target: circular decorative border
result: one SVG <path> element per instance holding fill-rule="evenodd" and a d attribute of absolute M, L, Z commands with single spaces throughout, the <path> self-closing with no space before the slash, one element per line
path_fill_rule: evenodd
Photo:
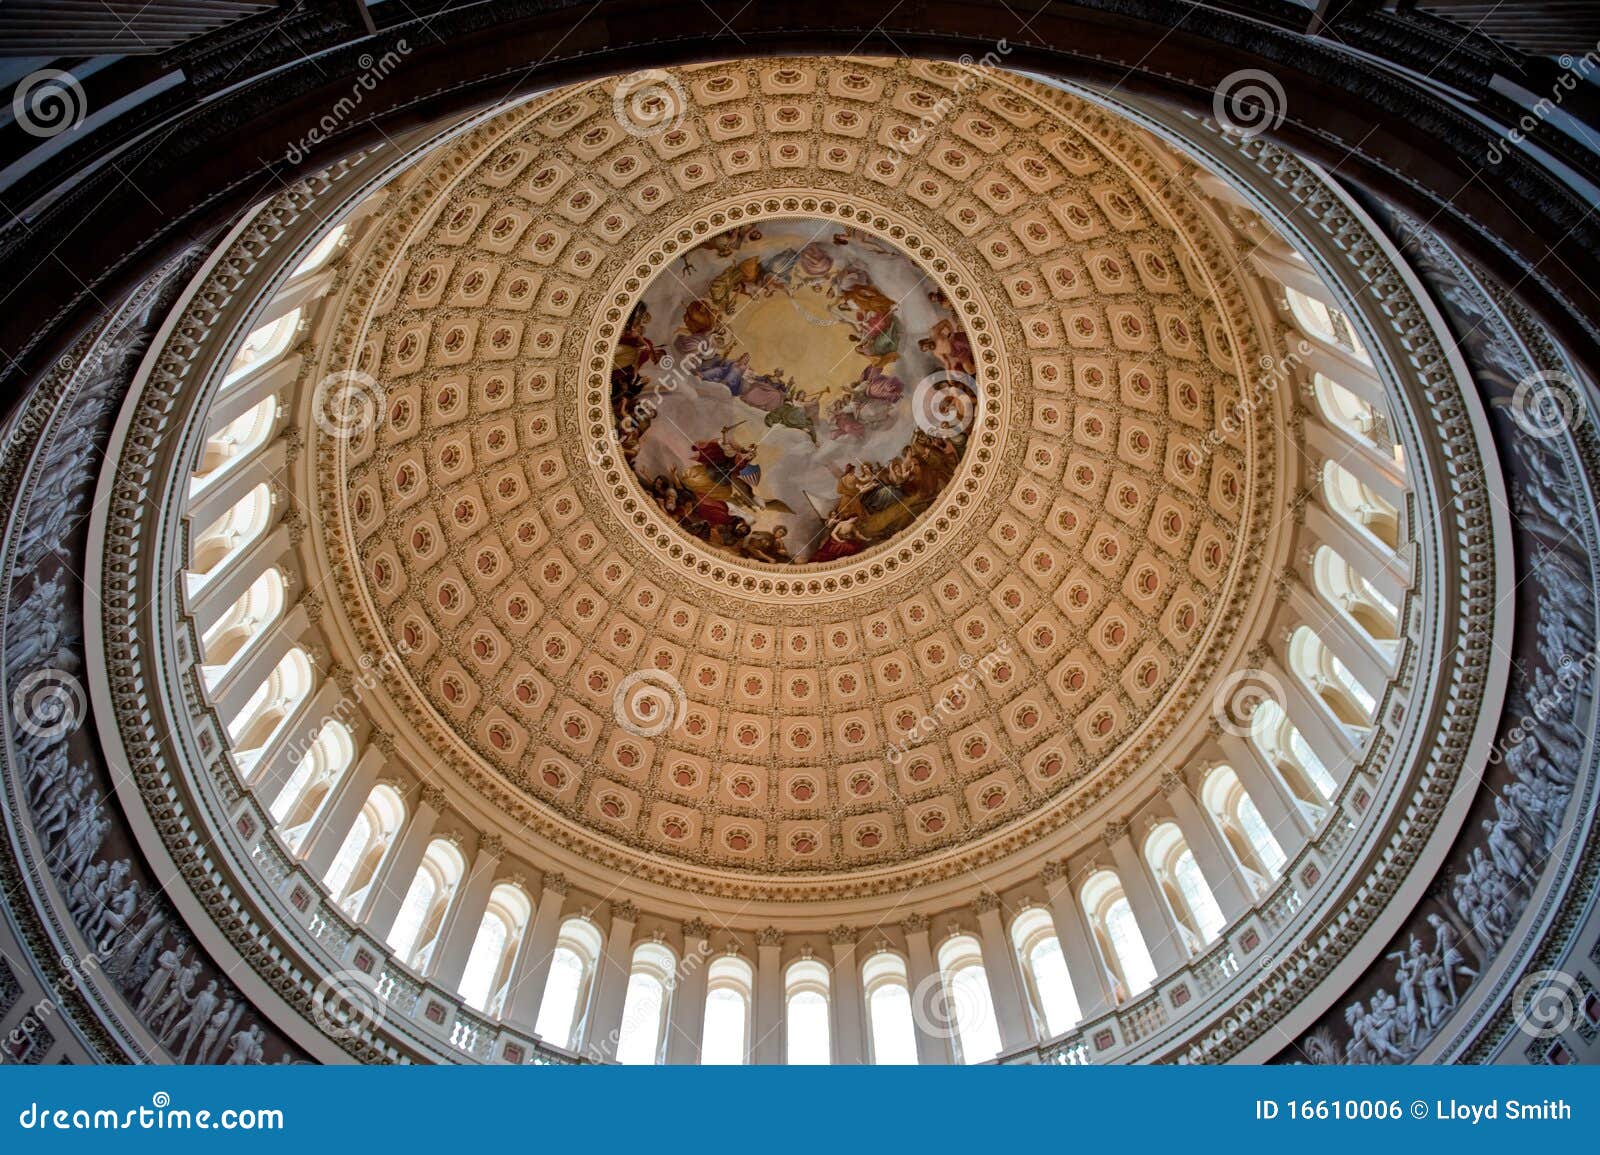
<path fill-rule="evenodd" d="M 600 476 L 596 486 L 623 531 L 642 534 L 661 560 L 718 591 L 806 599 L 807 606 L 858 595 L 909 570 L 944 560 L 943 548 L 970 508 L 976 508 L 992 486 L 1011 426 L 1011 396 L 1002 369 L 1008 360 L 993 309 L 962 262 L 898 214 L 863 197 L 805 188 L 778 188 L 761 195 L 728 198 L 659 231 L 664 238 L 637 256 L 603 296 L 609 303 L 590 328 L 581 347 L 591 352 L 584 374 L 582 401 L 569 407 L 574 429 L 583 429 L 583 457 Z M 897 247 L 940 283 L 960 309 L 978 361 L 980 431 L 939 503 L 901 534 L 854 557 L 796 568 L 742 559 L 701 545 L 672 527 L 614 455 L 620 450 L 613 423 L 607 420 L 611 369 L 622 324 L 653 282 L 653 278 L 677 253 L 729 226 L 797 215 L 821 218 L 869 232 Z"/>

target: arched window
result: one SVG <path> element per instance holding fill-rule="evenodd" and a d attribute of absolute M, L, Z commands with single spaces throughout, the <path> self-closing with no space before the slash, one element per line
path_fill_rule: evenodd
<path fill-rule="evenodd" d="M 1290 663 L 1294 671 L 1340 722 L 1353 729 L 1364 730 L 1372 726 L 1377 701 L 1309 627 L 1301 626 L 1296 629 L 1290 639 L 1289 652 Z"/>
<path fill-rule="evenodd" d="M 815 959 L 801 959 L 791 964 L 786 973 L 785 990 L 786 1062 L 791 1065 L 825 1065 L 831 1062 L 829 999 L 830 995 L 830 975 L 827 967 Z"/>
<path fill-rule="evenodd" d="M 280 824 L 286 844 L 292 849 L 298 848 L 310 823 L 336 784 L 354 760 L 354 742 L 349 730 L 340 722 L 331 719 L 325 722 L 271 805 L 271 815 Z"/>
<path fill-rule="evenodd" d="M 948 1019 L 955 1027 L 954 1038 L 958 1061 L 969 1064 L 986 1062 L 996 1057 L 1002 1049 L 997 1020 L 979 943 L 976 938 L 963 934 L 950 937 L 939 947 L 938 958 Z"/>
<path fill-rule="evenodd" d="M 919 1062 L 907 968 L 903 960 L 891 951 L 882 950 L 867 958 L 861 969 L 871 1062 L 878 1065 L 915 1065 Z"/>
<path fill-rule="evenodd" d="M 599 928 L 584 917 L 573 917 L 564 921 L 560 929 L 534 1030 L 542 1039 L 568 1049 L 575 1049 L 583 1026 L 582 1018 L 600 957 L 602 938 Z"/>
<path fill-rule="evenodd" d="M 285 585 L 282 575 L 275 567 L 260 575 L 252 584 L 214 624 L 201 639 L 203 680 L 208 688 L 214 687 L 247 649 L 253 645 L 282 614 L 285 604 Z"/>
<path fill-rule="evenodd" d="M 1226 920 L 1185 839 L 1175 823 L 1167 822 L 1153 827 L 1145 843 L 1145 856 L 1160 886 L 1163 897 L 1185 936 L 1193 954 L 1217 939 L 1226 924 Z"/>
<path fill-rule="evenodd" d="M 1225 765 L 1213 768 L 1206 777 L 1201 790 L 1201 800 L 1212 816 L 1258 897 L 1266 892 L 1269 882 L 1280 875 L 1286 862 L 1286 856 L 1233 769 Z"/>
<path fill-rule="evenodd" d="M 191 594 L 202 588 L 264 533 L 269 522 L 273 504 L 270 490 L 266 482 L 257 485 L 195 538 L 191 551 L 191 562 L 186 575 L 186 587 Z"/>
<path fill-rule="evenodd" d="M 1341 613 L 1379 649 L 1391 655 L 1397 647 L 1398 627 L 1398 609 L 1358 573 L 1338 552 L 1327 546 L 1320 546 L 1313 559 L 1313 575 L 1317 590 L 1330 605 Z"/>
<path fill-rule="evenodd" d="M 341 223 L 326 234 L 319 240 L 302 261 L 290 274 L 289 280 L 292 281 L 314 272 L 327 263 L 341 243 L 347 231 L 347 226 Z"/>
<path fill-rule="evenodd" d="M 1292 287 L 1284 286 L 1290 309 L 1302 329 L 1310 336 L 1343 349 L 1363 363 L 1370 364 L 1370 359 L 1356 336 L 1353 326 L 1345 313 Z"/>
<path fill-rule="evenodd" d="M 448 840 L 441 838 L 430 843 L 406 893 L 395 921 L 387 937 L 388 945 L 400 961 L 418 971 L 424 970 L 430 960 L 452 898 L 465 872 L 465 861 L 460 851 Z"/>
<path fill-rule="evenodd" d="M 531 903 L 521 888 L 511 883 L 499 883 L 493 889 L 473 943 L 458 991 L 463 1001 L 486 1014 L 495 1015 L 500 1011 L 521 937 L 532 911 Z"/>
<path fill-rule="evenodd" d="M 1403 452 L 1394 440 L 1388 416 L 1336 381 L 1318 372 L 1313 375 L 1313 391 L 1323 415 L 1333 427 L 1343 432 L 1352 439 L 1369 446 L 1404 468 Z"/>
<path fill-rule="evenodd" d="M 276 397 L 269 396 L 210 436 L 205 443 L 199 464 L 191 478 L 190 495 L 196 494 L 236 467 L 265 442 L 276 424 L 278 405 Z"/>
<path fill-rule="evenodd" d="M 1399 516 L 1397 508 L 1364 483 L 1353 473 L 1338 462 L 1330 460 L 1324 464 L 1322 486 L 1324 497 L 1330 509 L 1358 530 L 1368 534 L 1379 543 L 1391 550 L 1397 550 L 1400 542 Z"/>
<path fill-rule="evenodd" d="M 405 806 L 397 791 L 387 785 L 381 784 L 373 788 L 324 876 L 324 882 L 332 898 L 347 911 L 355 909 L 377 873 L 378 868 L 404 821 Z"/>
<path fill-rule="evenodd" d="M 1082 1016 L 1053 921 L 1046 910 L 1031 908 L 1021 912 L 1012 923 L 1011 935 L 1037 1018 L 1046 1037 L 1053 1037 L 1069 1030 L 1080 1021 Z"/>
<path fill-rule="evenodd" d="M 1085 881 L 1081 896 L 1083 908 L 1088 913 L 1096 944 L 1111 981 L 1116 1000 L 1124 1002 L 1140 994 L 1152 985 L 1156 977 L 1155 967 L 1119 878 L 1113 871 L 1100 870 Z"/>
<path fill-rule="evenodd" d="M 713 960 L 708 970 L 708 981 L 701 1049 L 701 1063 L 708 1065 L 739 1065 L 747 1062 L 754 984 L 754 973 L 750 963 L 735 955 L 726 955 Z"/>
<path fill-rule="evenodd" d="M 226 371 L 222 385 L 225 390 L 250 373 L 272 362 L 286 350 L 296 333 L 301 315 L 301 308 L 295 307 L 278 318 L 255 329 L 248 335 Z"/>
<path fill-rule="evenodd" d="M 1337 791 L 1337 783 L 1277 701 L 1267 700 L 1258 706 L 1251 719 L 1251 739 L 1304 807 L 1319 818 L 1326 814 L 1329 803 Z"/>
<path fill-rule="evenodd" d="M 653 1065 L 661 1062 L 671 994 L 675 986 L 676 960 L 670 949 L 661 943 L 647 942 L 636 947 L 633 955 L 622 1018 L 617 1038 L 616 1055 L 618 1063 L 632 1065 Z"/>
<path fill-rule="evenodd" d="M 309 658 L 303 649 L 295 647 L 286 654 L 228 725 L 234 761 L 247 780 L 253 776 L 253 770 L 260 757 L 311 690 L 314 673 Z"/>

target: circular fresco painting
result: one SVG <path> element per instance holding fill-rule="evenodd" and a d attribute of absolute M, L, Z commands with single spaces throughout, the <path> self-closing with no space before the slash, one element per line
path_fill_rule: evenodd
<path fill-rule="evenodd" d="M 780 218 L 725 230 L 671 261 L 647 287 L 616 346 L 612 372 L 612 407 L 620 447 L 642 486 L 679 530 L 734 556 L 776 565 L 817 564 L 852 556 L 900 536 L 930 510 L 958 470 L 978 405 L 971 344 L 948 298 L 907 254 L 875 235 L 819 218 Z"/>

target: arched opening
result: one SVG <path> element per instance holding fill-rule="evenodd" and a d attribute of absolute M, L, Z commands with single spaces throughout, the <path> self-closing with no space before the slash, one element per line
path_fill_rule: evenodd
<path fill-rule="evenodd" d="M 1371 365 L 1370 358 L 1357 337 L 1352 323 L 1344 312 L 1291 286 L 1285 286 L 1288 305 L 1298 324 L 1307 335 L 1329 345 L 1340 348 L 1362 363 Z"/>
<path fill-rule="evenodd" d="M 312 821 L 336 784 L 355 759 L 354 738 L 342 723 L 329 719 L 321 728 L 272 803 L 271 814 L 279 824 L 285 843 L 292 849 L 298 849 Z"/>
<path fill-rule="evenodd" d="M 295 307 L 276 319 L 257 328 L 248 335 L 228 367 L 221 387 L 226 390 L 251 373 L 271 363 L 287 350 L 298 329 L 302 309 Z"/>
<path fill-rule="evenodd" d="M 1144 853 L 1170 912 L 1178 924 L 1191 954 L 1197 954 L 1220 935 L 1226 924 L 1226 920 L 1185 839 L 1175 823 L 1165 822 L 1153 827 L 1145 842 Z"/>
<path fill-rule="evenodd" d="M 532 912 L 532 905 L 522 888 L 512 883 L 499 883 L 493 889 L 473 943 L 458 991 L 464 1003 L 491 1016 L 500 1013 L 521 938 Z"/>
<path fill-rule="evenodd" d="M 404 803 L 397 791 L 388 785 L 381 784 L 373 788 L 324 876 L 324 882 L 333 900 L 349 913 L 354 913 L 404 822 L 406 812 Z"/>
<path fill-rule="evenodd" d="M 831 1062 L 830 991 L 830 975 L 827 967 L 815 959 L 801 959 L 791 964 L 785 975 L 785 1028 L 786 1062 L 791 1065 L 826 1065 Z"/>
<path fill-rule="evenodd" d="M 1338 552 L 1327 546 L 1317 548 L 1313 561 L 1313 578 L 1317 590 L 1330 606 L 1343 615 L 1382 652 L 1392 658 L 1398 646 L 1398 609 L 1358 573 Z"/>
<path fill-rule="evenodd" d="M 191 478 L 190 495 L 195 495 L 249 459 L 253 451 L 265 443 L 277 422 L 278 404 L 276 397 L 269 396 L 210 436 L 203 447 L 199 464 Z"/>
<path fill-rule="evenodd" d="M 583 1016 L 600 958 L 603 937 L 598 927 L 584 917 L 571 917 L 560 926 L 534 1032 L 547 1041 L 568 1049 L 575 1049 L 583 1027 Z"/>
<path fill-rule="evenodd" d="M 342 242 L 347 232 L 347 224 L 341 223 L 322 237 L 290 274 L 289 281 L 293 282 L 318 270 L 330 260 Z"/>
<path fill-rule="evenodd" d="M 870 956 L 862 966 L 863 993 L 867 1019 L 867 1036 L 871 1062 L 878 1065 L 915 1065 L 919 1062 L 908 973 L 904 960 L 892 951 L 882 950 Z"/>
<path fill-rule="evenodd" d="M 191 550 L 191 561 L 186 574 L 186 588 L 191 595 L 201 589 L 223 571 L 265 532 L 270 519 L 273 503 L 269 486 L 264 482 L 257 485 L 195 538 Z"/>
<path fill-rule="evenodd" d="M 282 615 L 286 600 L 286 587 L 281 573 L 275 568 L 263 572 L 220 618 L 201 639 L 202 677 L 208 689 L 217 685 L 226 673 L 268 630 Z"/>
<path fill-rule="evenodd" d="M 708 1065 L 740 1065 L 747 1062 L 754 990 L 754 970 L 747 961 L 735 955 L 725 955 L 714 960 L 708 969 L 708 983 L 701 1046 L 701 1063 Z"/>
<path fill-rule="evenodd" d="M 1053 1037 L 1072 1029 L 1082 1018 L 1080 1005 L 1077 999 L 1054 923 L 1047 911 L 1031 907 L 1017 915 L 1011 926 L 1011 937 L 1018 956 L 1035 1017 L 1045 1037 Z"/>
<path fill-rule="evenodd" d="M 1280 875 L 1287 860 L 1283 850 L 1233 769 L 1225 765 L 1213 768 L 1202 783 L 1201 800 L 1213 818 L 1234 856 L 1238 860 L 1253 891 L 1259 896 L 1264 894 L 1272 881 Z"/>
<path fill-rule="evenodd" d="M 309 657 L 302 648 L 294 647 L 284 656 L 227 727 L 235 763 L 248 781 L 261 756 L 310 692 L 314 676 Z"/>
<path fill-rule="evenodd" d="M 1251 719 L 1251 739 L 1272 769 L 1276 771 L 1304 810 L 1318 821 L 1327 814 L 1329 804 L 1337 791 L 1337 783 L 1279 703 L 1269 700 L 1260 704 Z"/>
<path fill-rule="evenodd" d="M 1119 877 L 1112 871 L 1100 870 L 1085 881 L 1081 894 L 1082 907 L 1088 913 L 1096 944 L 1117 1002 L 1125 1002 L 1146 990 L 1155 982 L 1156 970 Z"/>
<path fill-rule="evenodd" d="M 439 838 L 431 842 L 404 896 L 396 919 L 387 936 L 387 944 L 401 962 L 419 972 L 425 970 L 434 950 L 450 903 L 465 872 L 466 864 L 460 850 L 447 839 Z"/>
<path fill-rule="evenodd" d="M 662 1062 L 670 997 L 675 986 L 676 960 L 670 949 L 661 943 L 647 942 L 637 947 L 633 954 L 621 1025 L 617 1034 L 616 1056 L 618 1063 L 630 1065 L 650 1065 Z"/>
<path fill-rule="evenodd" d="M 1400 543 L 1399 513 L 1395 506 L 1363 482 L 1340 462 L 1330 460 L 1323 466 L 1322 489 L 1325 501 L 1332 511 L 1360 532 L 1364 533 L 1391 551 L 1397 550 Z"/>
<path fill-rule="evenodd" d="M 990 1061 L 1002 1050 L 997 1018 L 978 940 L 970 935 L 958 934 L 948 939 L 939 947 L 938 960 L 943 982 L 946 1012 L 955 1028 L 954 1040 L 959 1063 L 974 1064 Z"/>
<path fill-rule="evenodd" d="M 1290 665 L 1294 672 L 1323 704 L 1337 721 L 1356 731 L 1365 731 L 1372 726 L 1377 700 L 1308 626 L 1300 626 L 1294 631 L 1289 644 Z"/>
<path fill-rule="evenodd" d="M 1313 392 L 1323 415 L 1331 425 L 1355 441 L 1371 447 L 1404 469 L 1403 451 L 1394 440 L 1388 416 L 1359 396 L 1336 381 L 1319 372 L 1313 375 Z"/>

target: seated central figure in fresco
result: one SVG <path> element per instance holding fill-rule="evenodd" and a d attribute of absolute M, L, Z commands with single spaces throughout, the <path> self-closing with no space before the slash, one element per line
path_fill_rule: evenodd
<path fill-rule="evenodd" d="M 660 508 L 681 530 L 717 549 L 767 564 L 823 563 L 849 557 L 896 537 L 932 507 L 959 467 L 978 402 L 972 348 L 949 300 L 906 255 L 876 237 L 828 221 L 789 217 L 730 229 L 683 253 L 656 277 L 630 315 L 615 351 L 612 372 L 613 416 L 623 455 Z"/>

